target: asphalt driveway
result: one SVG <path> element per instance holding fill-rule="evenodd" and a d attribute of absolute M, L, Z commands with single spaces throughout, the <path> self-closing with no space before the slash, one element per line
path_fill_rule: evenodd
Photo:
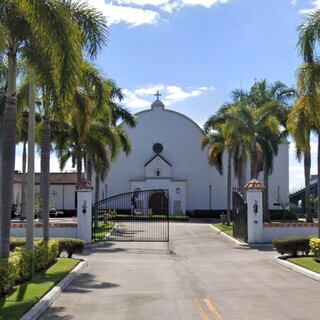
<path fill-rule="evenodd" d="M 40 319 L 49 319 L 80 320 L 84 319 L 137 320 L 147 319 L 160 320 L 192 319 L 257 320 L 318 319 L 320 312 L 320 283 L 294 272 L 272 261 L 277 254 L 271 247 L 251 248 L 237 247 L 213 229 L 207 224 L 185 223 L 171 223 L 170 228 L 170 244 L 152 243 L 122 243 L 108 242 L 104 246 L 88 250 L 84 254 L 84 258 L 88 260 L 88 266 L 59 297 Z"/>

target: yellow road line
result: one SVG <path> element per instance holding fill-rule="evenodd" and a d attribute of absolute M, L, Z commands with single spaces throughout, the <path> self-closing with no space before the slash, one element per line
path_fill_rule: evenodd
<path fill-rule="evenodd" d="M 206 305 L 212 314 L 215 316 L 216 320 L 223 320 L 222 316 L 220 314 L 214 306 L 210 300 L 205 298 L 204 301 Z"/>
<path fill-rule="evenodd" d="M 194 302 L 199 313 L 202 319 L 203 320 L 210 320 L 201 304 L 201 303 L 198 299 L 194 299 Z"/>

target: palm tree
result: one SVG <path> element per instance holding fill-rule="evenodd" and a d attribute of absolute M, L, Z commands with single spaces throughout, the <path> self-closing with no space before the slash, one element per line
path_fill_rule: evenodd
<path fill-rule="evenodd" d="M 14 175 L 17 113 L 17 79 L 18 55 L 22 55 L 26 61 L 30 58 L 30 47 L 36 48 L 39 56 L 44 52 L 50 57 L 54 72 L 57 92 L 64 98 L 75 83 L 78 62 L 81 56 L 81 34 L 69 18 L 68 14 L 63 5 L 63 1 L 9 0 L 3 0 L 0 4 L 0 22 L 5 33 L 9 38 L 1 52 L 7 54 L 8 60 L 8 87 L 4 113 L 1 158 L 1 181 L 0 185 L 1 195 L 1 203 L 0 212 L 2 240 L 0 244 L 0 256 L 6 259 L 9 255 L 10 221 L 10 209 L 12 204 L 13 188 L 12 189 Z"/>
<path fill-rule="evenodd" d="M 320 171 L 320 132 L 319 109 L 320 62 L 319 56 L 317 54 L 319 46 L 320 36 L 320 10 L 315 10 L 306 16 L 304 23 L 298 27 L 299 38 L 297 46 L 305 64 L 304 70 L 299 78 L 298 85 L 300 96 L 308 96 L 308 104 L 304 104 L 304 110 L 310 122 L 315 129 L 315 131 L 318 136 L 318 158 L 317 162 L 318 174 Z M 318 199 L 320 199 L 320 180 L 318 176 Z M 320 207 L 318 204 L 317 209 L 318 220 L 320 221 Z M 320 238 L 320 223 L 318 229 L 318 235 Z"/>
<path fill-rule="evenodd" d="M 238 145 L 237 144 L 238 140 L 233 136 L 234 132 L 230 131 L 230 127 L 225 113 L 223 108 L 215 116 L 211 116 L 204 125 L 204 135 L 201 142 L 202 148 L 209 147 L 208 152 L 208 163 L 216 168 L 220 175 L 224 174 L 223 173 L 223 156 L 226 151 L 228 156 L 227 165 L 227 225 L 230 225 L 231 215 L 231 178 L 231 167 L 232 157 Z"/>
<path fill-rule="evenodd" d="M 264 217 L 265 221 L 270 221 L 268 200 L 269 194 L 269 177 L 273 171 L 273 164 L 275 156 L 278 154 L 279 145 L 284 141 L 287 135 L 286 126 L 288 111 L 288 107 L 291 103 L 292 99 L 295 95 L 295 89 L 287 87 L 284 83 L 278 81 L 271 84 L 267 83 L 266 79 L 263 80 L 255 82 L 250 91 L 250 99 L 254 108 L 261 108 L 268 107 L 271 111 L 271 115 L 275 117 L 279 121 L 280 127 L 280 131 L 274 130 L 273 131 L 267 126 L 262 128 L 262 131 L 257 134 L 257 139 L 262 151 L 261 158 L 263 170 L 263 177 L 265 190 L 264 191 Z"/>
<path fill-rule="evenodd" d="M 296 155 L 300 163 L 303 156 L 304 164 L 305 192 L 305 198 L 306 220 L 308 222 L 313 222 L 312 214 L 311 210 L 310 191 L 310 181 L 311 161 L 310 138 L 312 127 L 308 118 L 304 111 L 305 107 L 305 102 L 308 106 L 308 97 L 299 97 L 296 102 L 294 106 L 290 111 L 288 118 L 288 129 L 295 141 L 296 147 Z"/>
<path fill-rule="evenodd" d="M 41 141 L 41 202 L 41 206 L 42 210 L 41 215 L 43 219 L 44 239 L 49 239 L 49 174 L 50 170 L 49 166 L 50 154 L 50 119 L 52 110 L 56 110 L 59 112 L 66 112 L 67 108 L 70 104 L 66 101 L 73 96 L 74 89 L 79 86 L 79 82 L 83 79 L 81 73 L 83 60 L 77 59 L 78 65 L 73 84 L 65 96 L 61 95 L 57 89 L 56 72 L 53 58 L 46 52 L 40 56 L 34 55 L 30 55 L 37 75 L 35 84 L 40 88 L 42 100 L 42 106 L 44 117 L 42 126 Z M 77 41 L 79 58 L 81 55 L 81 46 L 90 58 L 94 58 L 97 54 L 103 44 L 105 44 L 107 38 L 106 34 L 107 30 L 105 20 L 101 13 L 90 7 L 82 1 L 63 1 L 59 1 L 68 19 L 68 21 L 72 26 L 75 32 L 74 37 Z M 35 48 L 31 47 L 29 52 L 35 52 Z M 71 55 L 70 59 L 75 59 Z"/>

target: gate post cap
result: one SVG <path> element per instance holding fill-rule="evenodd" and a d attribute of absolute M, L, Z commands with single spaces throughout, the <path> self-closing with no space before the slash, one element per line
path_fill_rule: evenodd
<path fill-rule="evenodd" d="M 89 190 L 93 190 L 94 188 L 93 184 L 91 183 L 92 182 L 86 179 L 82 179 L 77 185 L 76 183 L 76 190 L 86 189 Z"/>
<path fill-rule="evenodd" d="M 262 190 L 264 189 L 264 185 L 263 187 L 262 185 L 258 180 L 254 178 L 255 179 L 253 179 L 247 183 L 244 187 L 245 190 Z"/>

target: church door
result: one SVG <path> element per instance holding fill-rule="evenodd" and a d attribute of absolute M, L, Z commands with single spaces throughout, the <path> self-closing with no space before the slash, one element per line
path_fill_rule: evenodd
<path fill-rule="evenodd" d="M 152 194 L 149 199 L 149 209 L 152 209 L 152 214 L 157 215 L 167 215 L 168 213 L 168 198 L 164 192 L 156 192 Z"/>

